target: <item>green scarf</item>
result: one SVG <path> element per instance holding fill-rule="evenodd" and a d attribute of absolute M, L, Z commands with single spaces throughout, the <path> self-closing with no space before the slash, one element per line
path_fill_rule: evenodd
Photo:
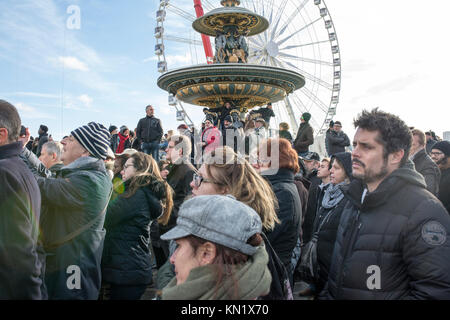
<path fill-rule="evenodd" d="M 214 265 L 206 265 L 191 270 L 189 275 L 185 282 L 181 285 L 177 285 L 175 276 L 168 285 L 162 290 L 162 300 L 231 300 L 234 291 L 232 276 L 225 277 L 216 294 L 216 286 Z M 238 266 L 233 270 L 233 275 L 238 284 L 238 300 L 250 300 L 265 295 L 269 292 L 272 279 L 270 272 L 267 266 L 268 262 L 268 255 L 264 245 L 261 245 L 253 256 L 249 258 L 246 263 Z"/>

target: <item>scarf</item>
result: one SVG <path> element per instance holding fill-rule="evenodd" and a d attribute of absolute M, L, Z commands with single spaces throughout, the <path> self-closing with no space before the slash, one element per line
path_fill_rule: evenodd
<path fill-rule="evenodd" d="M 232 299 L 234 289 L 233 278 L 237 281 L 238 285 L 237 299 L 242 300 L 251 300 L 269 293 L 272 279 L 270 272 L 267 266 L 268 262 L 268 255 L 264 245 L 261 245 L 253 256 L 249 258 L 247 262 L 233 268 L 233 276 L 225 276 L 216 293 L 216 276 L 213 264 L 195 268 L 191 270 L 189 275 L 185 282 L 179 285 L 176 284 L 175 276 L 166 287 L 162 290 L 162 300 L 228 300 Z"/>
<path fill-rule="evenodd" d="M 125 143 L 129 138 L 129 136 L 123 136 L 119 131 L 118 135 L 119 139 L 119 143 L 117 149 L 116 148 L 116 153 L 122 153 L 124 150 Z"/>
<path fill-rule="evenodd" d="M 340 201 L 344 198 L 344 195 L 340 187 L 341 186 L 345 185 L 345 182 L 342 182 L 336 185 L 330 184 L 326 190 L 322 202 L 322 207 L 326 208 L 327 209 L 333 208 L 338 205 Z"/>

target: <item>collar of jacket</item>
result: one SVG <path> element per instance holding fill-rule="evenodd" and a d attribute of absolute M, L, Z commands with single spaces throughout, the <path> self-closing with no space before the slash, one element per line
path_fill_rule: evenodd
<path fill-rule="evenodd" d="M 146 115 L 147 120 L 148 119 L 150 119 L 154 118 L 154 115 L 150 116 Z"/>
<path fill-rule="evenodd" d="M 0 146 L 0 160 L 13 157 L 18 156 L 21 154 L 22 148 L 22 143 L 20 142 L 13 142 L 15 143 L 5 144 L 7 145 Z"/>
<path fill-rule="evenodd" d="M 362 205 L 361 200 L 363 192 L 366 187 L 361 180 L 357 179 L 353 180 L 350 184 L 342 187 L 342 189 L 347 198 L 359 209 L 368 209 L 378 207 L 384 204 L 391 196 L 395 195 L 398 190 L 402 188 L 407 184 L 415 185 L 422 188 L 426 188 L 426 184 L 423 176 L 416 172 L 412 161 L 408 160 L 406 164 L 393 172 L 381 182 L 377 189 L 372 192 L 367 194 Z"/>
<path fill-rule="evenodd" d="M 417 161 L 426 156 L 426 152 L 424 148 L 414 154 L 410 159 L 411 160 L 415 163 Z"/>
<path fill-rule="evenodd" d="M 275 170 L 269 169 L 263 172 L 261 172 L 261 175 L 272 183 L 287 182 L 294 182 L 294 173 L 290 170 L 285 168 L 281 168 L 277 170 Z"/>
<path fill-rule="evenodd" d="M 71 172 L 77 170 L 89 170 L 102 171 L 106 171 L 104 163 L 101 159 L 93 158 L 95 157 L 85 156 L 86 157 L 81 157 L 77 159 L 73 162 L 66 166 L 65 166 L 61 169 L 64 173 L 69 172 Z"/>

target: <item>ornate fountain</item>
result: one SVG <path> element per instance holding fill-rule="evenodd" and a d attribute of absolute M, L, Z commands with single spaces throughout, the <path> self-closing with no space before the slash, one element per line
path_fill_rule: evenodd
<path fill-rule="evenodd" d="M 296 72 L 281 68 L 247 63 L 249 52 L 246 38 L 264 32 L 270 25 L 265 18 L 239 6 L 240 0 L 221 0 L 223 7 L 215 9 L 193 22 L 193 28 L 200 33 L 215 37 L 215 51 L 214 64 L 194 66 L 176 69 L 160 76 L 157 83 L 159 87 L 174 95 L 178 99 L 184 102 L 214 109 L 223 106 L 225 102 L 230 102 L 239 108 L 240 112 L 244 112 L 254 107 L 276 102 L 284 99 L 287 95 L 304 86 L 305 82 L 304 77 Z"/>

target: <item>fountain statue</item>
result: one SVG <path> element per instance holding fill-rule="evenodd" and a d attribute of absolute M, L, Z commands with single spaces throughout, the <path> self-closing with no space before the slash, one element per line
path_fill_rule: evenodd
<path fill-rule="evenodd" d="M 159 77 L 158 86 L 174 95 L 180 100 L 187 103 L 204 107 L 208 107 L 210 111 L 218 110 L 229 102 L 242 113 L 254 107 L 276 102 L 282 100 L 289 94 L 305 85 L 304 76 L 294 71 L 277 67 L 267 66 L 263 63 L 257 64 L 248 63 L 250 53 L 246 38 L 259 34 L 268 29 L 269 23 L 265 18 L 245 8 L 239 7 L 240 0 L 221 0 L 222 8 L 216 8 L 193 22 L 193 27 L 196 31 L 215 38 L 215 50 L 214 63 L 181 68 L 170 71 Z"/>

